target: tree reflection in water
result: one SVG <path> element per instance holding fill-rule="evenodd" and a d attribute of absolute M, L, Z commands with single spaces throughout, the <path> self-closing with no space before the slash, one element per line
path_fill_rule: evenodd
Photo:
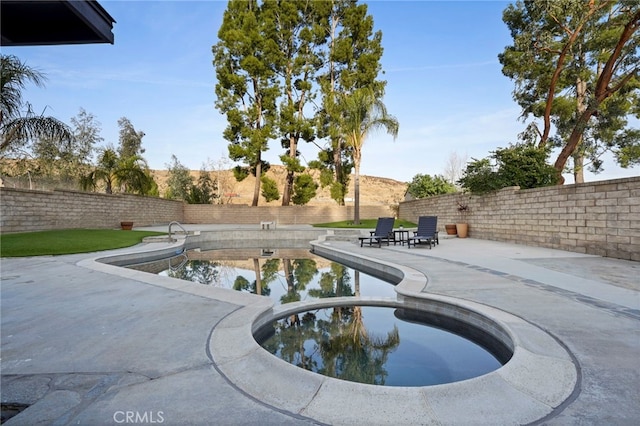
<path fill-rule="evenodd" d="M 363 320 L 362 307 L 356 306 L 326 309 L 304 313 L 301 320 L 296 315 L 274 322 L 275 333 L 270 339 L 263 343 L 263 347 L 280 358 L 296 366 L 328 376 L 356 382 L 380 385 L 384 385 L 387 375 L 385 364 L 389 355 L 400 343 L 399 332 L 396 326 L 383 337 L 372 336 L 367 330 Z M 321 278 L 321 290 L 309 290 L 331 296 L 340 295 L 352 295 L 349 284 L 349 275 L 343 266 L 334 264 L 331 271 L 323 274 Z M 355 294 L 359 295 L 359 276 L 356 270 L 355 278 L 356 288 Z"/>
<path fill-rule="evenodd" d="M 207 285 L 214 283 L 219 281 L 221 264 L 219 262 L 215 262 L 199 260 L 191 260 L 178 269 L 171 269 L 167 271 L 168 276 Z"/>
<path fill-rule="evenodd" d="M 232 280 L 232 289 L 267 296 L 271 294 L 270 285 L 282 277 L 286 285 L 286 291 L 280 298 L 280 303 L 286 303 L 298 301 L 302 298 L 301 292 L 305 291 L 308 285 L 318 273 L 317 262 L 313 259 L 307 259 L 273 258 L 267 259 L 262 263 L 262 258 L 254 257 L 250 259 L 253 265 L 253 275 L 255 279 L 251 281 L 239 273 L 233 261 L 191 260 L 187 261 L 179 268 L 170 269 L 166 271 L 168 276 L 207 285 L 220 285 L 222 281 Z"/>
<path fill-rule="evenodd" d="M 291 259 L 283 259 L 283 268 L 287 289 L 286 293 L 280 298 L 281 304 L 299 301 L 301 300 L 301 292 L 305 291 L 308 284 L 318 272 L 317 266 L 315 260 L 311 259 L 297 259 L 292 261 Z"/>
<path fill-rule="evenodd" d="M 309 290 L 309 295 L 313 297 L 320 298 L 347 296 L 353 296 L 354 294 L 350 284 L 350 277 L 348 268 L 343 265 L 336 263 L 332 263 L 328 272 L 322 272 L 319 282 L 320 289 L 313 289 Z"/>
<path fill-rule="evenodd" d="M 338 263 L 311 256 L 305 250 L 292 249 L 284 250 L 272 251 L 268 257 L 265 250 L 244 250 L 240 253 L 209 251 L 191 251 L 187 253 L 188 257 L 180 256 L 170 260 L 170 268 L 166 270 L 166 260 L 131 267 L 202 284 L 232 289 L 270 297 L 278 304 L 331 297 L 343 297 L 354 296 L 359 293 L 359 282 L 355 282 L 359 277 L 354 270 Z M 363 293 L 368 296 L 395 296 L 393 286 L 387 282 L 367 275 L 363 287 Z"/>
<path fill-rule="evenodd" d="M 271 292 L 269 287 L 270 283 L 274 281 L 277 276 L 280 260 L 278 259 L 267 259 L 261 268 L 258 258 L 253 258 L 254 270 L 256 279 L 251 283 L 243 276 L 239 275 L 235 278 L 233 286 L 234 290 L 244 291 L 260 295 L 269 296 Z"/>
<path fill-rule="evenodd" d="M 274 322 L 275 334 L 261 344 L 266 350 L 284 360 L 299 367 L 328 376 L 350 381 L 384 386 L 387 375 L 385 367 L 388 356 L 400 343 L 399 332 L 396 326 L 384 336 L 372 336 L 366 329 L 362 320 L 362 306 L 354 306 L 326 309 L 304 313 L 300 321 L 294 316 Z"/>
<path fill-rule="evenodd" d="M 487 350 L 464 337 L 455 334 L 458 326 L 454 325 L 451 332 L 419 316 L 404 315 L 398 316 L 395 309 L 363 306 L 344 306 L 302 312 L 274 322 L 258 332 L 256 339 L 267 350 L 289 363 L 326 376 L 362 383 L 391 386 L 424 386 L 467 379 L 499 368 L 501 362 Z M 239 254 L 226 251 L 218 253 L 192 253 L 193 257 L 204 256 L 204 260 L 192 259 L 184 263 L 184 256 L 180 256 L 169 270 L 155 268 L 166 268 L 166 259 L 156 265 L 143 265 L 144 270 L 158 270 L 169 276 L 206 284 L 269 296 L 276 304 L 324 298 L 362 296 L 388 297 L 396 294 L 392 285 L 337 263 L 315 258 L 305 258 L 303 254 L 278 249 L 278 258 L 274 257 L 275 251 L 243 251 Z"/>

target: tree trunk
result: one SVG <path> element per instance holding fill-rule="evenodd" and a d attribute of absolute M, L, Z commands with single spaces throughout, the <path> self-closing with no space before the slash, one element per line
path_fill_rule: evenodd
<path fill-rule="evenodd" d="M 574 162 L 573 169 L 574 183 L 584 183 L 584 155 L 579 151 L 573 154 L 573 164 Z"/>
<path fill-rule="evenodd" d="M 360 155 L 357 151 L 354 150 L 354 167 L 355 171 L 354 180 L 354 224 L 359 226 L 360 222 L 359 208 L 360 200 Z"/>
<path fill-rule="evenodd" d="M 573 155 L 581 141 L 584 130 L 588 122 L 596 110 L 593 108 L 589 108 L 581 114 L 567 142 L 560 153 L 554 165 L 555 168 L 559 176 L 559 180 L 558 184 L 561 185 L 565 182 L 562 172 L 568 159 Z"/>
<path fill-rule="evenodd" d="M 336 181 L 342 185 L 345 180 L 343 174 L 344 172 L 342 164 L 342 144 L 339 138 L 337 138 L 332 145 L 333 147 L 333 160 L 335 172 L 335 177 Z M 338 205 L 343 206 L 345 205 L 344 194 L 339 201 L 338 199 Z"/>
<path fill-rule="evenodd" d="M 358 270 L 354 270 L 354 292 L 356 297 L 359 297 L 360 295 L 360 277 L 359 272 Z"/>
<path fill-rule="evenodd" d="M 283 259 L 283 270 L 287 284 L 287 294 L 292 296 L 295 292 L 295 286 L 293 274 L 292 270 L 291 259 Z"/>
<path fill-rule="evenodd" d="M 293 187 L 294 177 L 294 171 L 287 169 L 287 174 L 285 180 L 283 192 L 282 206 L 290 206 L 291 195 Z M 289 137 L 289 157 L 295 160 L 296 156 L 297 148 L 297 142 L 298 138 L 293 135 Z"/>
<path fill-rule="evenodd" d="M 291 194 L 293 185 L 294 177 L 294 172 L 288 169 L 285 179 L 283 193 L 282 206 L 290 206 Z"/>
<path fill-rule="evenodd" d="M 256 293 L 257 295 L 261 295 L 262 288 L 261 279 L 261 271 L 258 257 L 253 259 L 254 266 L 254 270 L 256 277 Z"/>
<path fill-rule="evenodd" d="M 259 154 L 258 159 L 256 166 L 256 173 L 255 178 L 254 193 L 253 197 L 252 206 L 258 206 L 258 203 L 260 194 L 260 190 L 262 171 L 262 166 L 261 157 Z"/>
<path fill-rule="evenodd" d="M 584 183 L 584 150 L 583 146 L 584 138 L 584 132 L 580 137 L 577 148 L 573 155 L 573 165 L 574 183 Z M 577 108 L 578 114 L 582 114 L 586 109 L 586 96 L 587 86 L 586 82 L 578 78 L 576 84 L 576 92 Z"/>

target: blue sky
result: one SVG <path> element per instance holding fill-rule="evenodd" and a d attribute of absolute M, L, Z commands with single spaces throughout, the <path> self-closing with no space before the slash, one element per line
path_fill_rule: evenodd
<path fill-rule="evenodd" d="M 212 64 L 211 46 L 215 43 L 227 1 L 99 1 L 117 22 L 114 26 L 115 44 L 15 47 L 2 49 L 2 54 L 13 54 L 47 75 L 46 88 L 29 87 L 24 95 L 38 113 L 46 108 L 46 113 L 67 122 L 83 108 L 97 117 L 106 143 L 118 143 L 118 118 L 126 116 L 136 129 L 146 132 L 143 140 L 144 156 L 152 169 L 165 169 L 173 153 L 181 163 L 192 169 L 198 169 L 206 162 L 217 162 L 228 155 L 227 142 L 221 137 L 227 121 L 214 107 L 215 71 Z M 452 153 L 473 158 L 485 158 L 492 150 L 515 142 L 524 125 L 518 118 L 521 110 L 512 99 L 513 82 L 502 75 L 497 56 L 511 41 L 508 29 L 501 19 L 503 10 L 510 2 L 492 1 L 368 1 L 369 13 L 373 16 L 376 29 L 382 30 L 384 53 L 382 62 L 387 89 L 384 101 L 389 111 L 400 121 L 400 131 L 396 140 L 383 133 L 371 135 L 364 145 L 361 173 L 409 182 L 417 174 L 442 174 L 446 163 Z M 639 168 L 622 169 L 607 159 L 604 172 L 597 175 L 585 174 L 587 181 L 638 175 Z M 265 158 L 273 164 L 280 164 L 278 157 L 282 152 L 278 141 L 273 141 Z M 315 160 L 317 148 L 306 143 L 301 149 L 305 161 Z"/>

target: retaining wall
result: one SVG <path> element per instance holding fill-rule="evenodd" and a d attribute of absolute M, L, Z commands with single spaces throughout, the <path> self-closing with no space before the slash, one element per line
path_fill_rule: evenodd
<path fill-rule="evenodd" d="M 419 215 L 438 215 L 438 228 L 444 234 L 444 224 L 459 222 L 463 219 L 457 211 L 457 202 L 468 203 L 469 212 L 464 219 L 469 225 L 469 236 L 475 238 L 511 242 L 630 260 L 640 261 L 640 177 L 522 190 L 517 187 L 508 188 L 483 196 L 446 195 L 400 202 L 398 217 L 416 222 Z"/>
<path fill-rule="evenodd" d="M 278 224 L 307 224 L 333 222 L 353 219 L 354 213 L 354 206 L 340 206 L 336 205 L 318 206 L 272 206 L 226 205 L 204 205 L 184 204 L 184 223 L 225 223 L 248 224 L 258 224 L 262 221 L 274 221 Z M 396 216 L 390 206 L 364 206 L 360 205 L 360 218 L 375 218 L 383 216 Z"/>
<path fill-rule="evenodd" d="M 83 228 L 120 228 L 120 221 L 133 221 L 135 226 L 166 224 L 174 220 L 183 221 L 183 203 L 179 201 L 125 194 L 104 194 L 63 190 L 41 191 L 7 188 L 0 188 L 0 232 L 4 233 L 60 229 Z"/>
<path fill-rule="evenodd" d="M 307 224 L 348 220 L 353 218 L 353 206 L 261 206 L 253 207 L 246 205 L 191 205 L 179 201 L 125 194 L 104 194 L 62 190 L 44 191 L 8 188 L 0 188 L 0 232 L 4 233 L 77 228 L 120 228 L 120 221 L 133 221 L 135 226 L 145 226 L 167 224 L 173 221 L 195 224 L 201 223 L 258 224 L 262 221 L 274 221 L 278 224 Z M 360 206 L 360 218 L 374 218 L 382 216 L 394 216 L 393 210 L 388 206 Z"/>
<path fill-rule="evenodd" d="M 447 195 L 401 202 L 399 206 L 399 217 L 416 222 L 419 215 L 438 215 L 439 230 L 444 233 L 444 224 L 458 222 L 461 218 L 457 211 L 457 202 L 469 204 L 469 212 L 465 220 L 469 225 L 469 237 L 546 247 L 610 257 L 640 261 L 640 177 L 524 190 L 509 188 L 484 196 Z M 165 224 L 175 220 L 184 223 L 221 223 L 258 224 L 262 221 L 275 221 L 279 224 L 308 224 L 353 219 L 353 206 L 297 206 L 191 205 L 178 201 L 124 194 L 112 195 L 71 191 L 40 191 L 6 188 L 0 188 L 0 229 L 2 233 L 74 228 L 118 228 L 121 221 L 130 220 L 137 226 Z M 389 206 L 360 206 L 360 218 L 370 218 L 395 215 Z"/>

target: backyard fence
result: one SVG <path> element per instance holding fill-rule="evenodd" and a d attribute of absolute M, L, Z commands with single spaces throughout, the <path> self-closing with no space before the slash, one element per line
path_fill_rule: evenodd
<path fill-rule="evenodd" d="M 178 201 L 124 194 L 102 194 L 86 192 L 60 190 L 48 191 L 7 188 L 0 188 L 0 232 L 5 233 L 60 229 L 85 228 L 119 228 L 122 221 L 132 221 L 137 225 L 168 223 L 174 220 L 183 221 L 183 203 Z"/>
<path fill-rule="evenodd" d="M 469 223 L 469 237 L 560 249 L 576 252 L 640 261 L 640 177 L 522 190 L 516 187 L 508 188 L 483 196 L 473 196 L 454 194 L 401 202 L 398 208 L 399 218 L 416 222 L 421 215 L 438 215 L 438 226 L 443 234 L 445 224 L 463 221 Z M 353 206 L 299 206 L 191 205 L 179 201 L 125 194 L 112 195 L 61 190 L 41 191 L 10 188 L 0 188 L 0 233 L 75 228 L 119 228 L 121 221 L 133 221 L 135 226 L 163 225 L 175 221 L 186 223 L 259 224 L 265 220 L 281 225 L 294 224 L 309 224 L 353 219 Z M 360 206 L 360 218 L 372 218 L 394 215 L 394 206 Z M 469 206 L 463 218 L 457 208 L 460 203 Z"/>
<path fill-rule="evenodd" d="M 226 204 L 222 205 L 207 204 L 203 205 L 186 204 L 180 201 L 126 194 L 104 194 L 62 190 L 44 191 L 9 188 L 0 188 L 0 233 L 21 232 L 55 229 L 88 228 L 119 228 L 122 221 L 131 221 L 136 226 L 164 225 L 174 221 L 193 224 L 219 223 L 224 224 L 259 224 L 264 221 L 274 222 L 275 226 L 291 224 L 308 224 L 339 221 L 353 219 L 354 211 L 353 206 L 324 205 L 320 206 L 255 206 Z M 360 217 L 365 218 L 374 218 L 394 215 L 391 207 L 382 205 L 360 206 Z"/>
<path fill-rule="evenodd" d="M 419 215 L 438 215 L 438 227 L 444 233 L 445 224 L 464 221 L 468 224 L 470 237 L 552 248 L 630 260 L 640 261 L 640 177 L 521 190 L 517 187 L 506 188 L 483 196 L 473 196 L 454 194 L 401 202 L 399 208 L 399 218 L 416 221 Z M 468 209 L 463 218 L 458 209 L 459 204 L 467 205 Z"/>

